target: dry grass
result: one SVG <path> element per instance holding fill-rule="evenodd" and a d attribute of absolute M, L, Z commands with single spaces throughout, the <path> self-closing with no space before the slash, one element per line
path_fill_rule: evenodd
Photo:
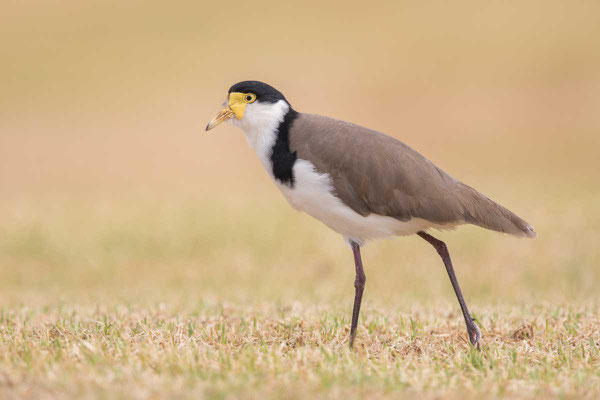
<path fill-rule="evenodd" d="M 467 345 L 459 315 L 453 307 L 415 308 L 409 313 L 399 310 L 366 308 L 355 353 L 347 349 L 348 320 L 346 311 L 302 306 L 298 303 L 276 307 L 270 304 L 249 306 L 218 304 L 188 307 L 120 305 L 115 306 L 57 303 L 50 306 L 36 307 L 20 306 L 0 311 L 2 355 L 0 395 L 38 398 L 57 397 L 163 398 L 167 397 L 196 398 L 202 395 L 217 398 L 302 398 L 327 395 L 332 398 L 364 397 L 380 398 L 399 395 L 444 398 L 515 397 L 538 398 L 556 397 L 569 398 L 595 397 L 600 389 L 600 342 L 598 308 L 563 306 L 492 307 L 480 310 L 479 319 L 484 328 L 485 344 L 480 353 Z"/>
<path fill-rule="evenodd" d="M 73 398 L 199 398 L 299 398 L 327 396 L 332 398 L 413 396 L 439 398 L 504 397 L 508 398 L 595 397 L 600 389 L 600 325 L 596 284 L 599 280 L 598 253 L 588 251 L 599 240 L 594 221 L 565 216 L 563 221 L 538 224 L 538 241 L 513 239 L 471 228 L 443 234 L 453 254 L 461 284 L 485 336 L 482 353 L 469 348 L 458 306 L 440 260 L 427 244 L 414 238 L 373 243 L 363 250 L 368 280 L 355 353 L 346 348 L 354 280 L 351 253 L 336 235 L 274 198 L 267 214 L 260 203 L 245 202 L 245 209 L 222 200 L 220 208 L 209 210 L 200 204 L 159 207 L 123 201 L 112 205 L 49 207 L 42 212 L 37 206 L 4 208 L 0 279 L 0 397 Z M 538 221 L 552 221 L 548 215 L 536 215 Z M 552 231 L 555 224 L 563 225 L 563 232 Z"/>
<path fill-rule="evenodd" d="M 555 307 L 551 306 L 497 307 L 480 310 L 480 322 L 484 327 L 485 345 L 480 353 L 468 347 L 458 312 L 447 307 L 433 309 L 415 308 L 408 314 L 399 310 L 366 308 L 355 353 L 347 349 L 348 313 L 324 308 L 306 308 L 298 303 L 276 307 L 272 305 L 234 306 L 223 304 L 188 307 L 120 305 L 112 306 L 57 303 L 38 308 L 22 306 L 1 310 L 2 365 L 0 395 L 35 398 L 58 397 L 163 398 L 167 397 L 194 398 L 203 395 L 216 398 L 260 398 L 271 397 L 302 398 L 326 395 L 331 398 L 407 396 L 455 398 L 495 397 L 576 398 L 596 396 L 600 387 L 600 359 L 597 308 Z"/>

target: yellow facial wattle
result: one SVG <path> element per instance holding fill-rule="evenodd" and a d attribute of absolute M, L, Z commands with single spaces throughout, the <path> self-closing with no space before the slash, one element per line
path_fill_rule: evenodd
<path fill-rule="evenodd" d="M 215 127 L 221 123 L 235 116 L 238 120 L 242 119 L 245 111 L 246 105 L 252 103 L 256 100 L 256 95 L 252 93 L 247 93 L 233 92 L 229 94 L 228 107 L 226 107 L 219 112 L 215 118 L 209 122 L 206 128 L 207 131 Z"/>

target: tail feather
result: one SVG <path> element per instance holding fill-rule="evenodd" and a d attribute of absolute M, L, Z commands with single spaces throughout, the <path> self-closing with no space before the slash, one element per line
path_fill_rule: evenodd
<path fill-rule="evenodd" d="M 483 227 L 492 230 L 517 236 L 533 238 L 537 236 L 532 226 L 509 210 L 468 186 L 463 184 L 465 190 L 462 192 L 466 195 L 461 197 L 461 202 L 464 208 L 464 215 L 465 222 Z"/>

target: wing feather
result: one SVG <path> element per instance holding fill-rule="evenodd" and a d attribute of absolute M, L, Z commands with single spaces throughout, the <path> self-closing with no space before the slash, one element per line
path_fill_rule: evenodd
<path fill-rule="evenodd" d="M 385 134 L 350 123 L 312 114 L 299 114 L 290 130 L 290 150 L 297 153 L 298 158 L 310 161 L 320 173 L 328 173 L 332 178 L 335 193 L 342 201 L 356 212 L 364 216 L 374 214 L 393 217 L 404 222 L 416 217 L 440 224 L 470 223 L 494 230 L 518 235 L 535 236 L 534 232 L 530 225 L 511 212 L 475 190 L 453 178 L 417 152 L 402 142 Z"/>

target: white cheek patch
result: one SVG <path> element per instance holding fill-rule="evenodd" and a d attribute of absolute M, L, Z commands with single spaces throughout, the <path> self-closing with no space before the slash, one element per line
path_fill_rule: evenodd
<path fill-rule="evenodd" d="M 273 177 L 272 164 L 270 159 L 273 147 L 276 141 L 277 130 L 280 124 L 289 110 L 289 106 L 286 101 L 281 100 L 275 103 L 262 103 L 258 100 L 246 105 L 243 117 L 240 121 L 235 117 L 228 120 L 229 123 L 242 129 L 244 132 L 250 148 L 253 148 L 257 154 L 259 159 L 270 176 Z"/>
<path fill-rule="evenodd" d="M 275 135 L 279 126 L 290 107 L 285 101 L 281 100 L 275 103 L 262 103 L 258 101 L 246 105 L 242 120 L 232 119 L 233 124 L 241 128 L 245 133 L 250 147 L 258 150 L 257 145 L 261 142 L 265 142 L 267 138 L 271 138 L 275 139 Z M 271 147 L 274 143 L 273 140 Z"/>

